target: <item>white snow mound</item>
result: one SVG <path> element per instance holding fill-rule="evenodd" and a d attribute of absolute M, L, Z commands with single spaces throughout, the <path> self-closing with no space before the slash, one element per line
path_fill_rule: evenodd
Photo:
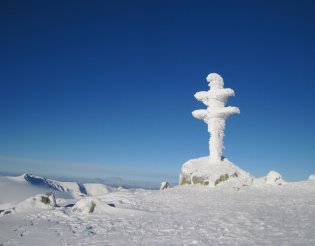
<path fill-rule="evenodd" d="M 280 185 L 285 182 L 282 178 L 281 174 L 277 173 L 279 172 L 274 171 L 270 171 L 264 179 L 265 179 L 265 183 L 268 184 L 275 184 Z"/>
<path fill-rule="evenodd" d="M 308 180 L 311 181 L 315 181 L 315 174 L 313 174 L 309 176 Z"/>
<path fill-rule="evenodd" d="M 89 197 L 87 197 L 80 200 L 72 207 L 72 211 L 73 213 L 88 214 L 94 213 L 98 214 L 111 211 L 116 208 L 114 208 L 110 206 L 106 203 L 99 200 L 100 199 Z"/>
<path fill-rule="evenodd" d="M 271 171 L 264 177 L 255 179 L 254 183 L 256 186 L 260 186 L 268 184 L 271 185 L 281 185 L 286 183 L 286 181 L 282 179 L 282 175 L 279 173 L 275 171 Z"/>
<path fill-rule="evenodd" d="M 179 185 L 190 184 L 199 184 L 213 186 L 211 187 L 218 185 L 223 182 L 227 181 L 229 182 L 233 180 L 233 185 L 250 185 L 253 181 L 253 177 L 248 173 L 241 169 L 231 162 L 226 158 L 221 161 L 211 161 L 209 155 L 205 157 L 201 157 L 196 159 L 192 159 L 183 164 L 181 171 L 179 182 Z"/>
<path fill-rule="evenodd" d="M 98 196 L 105 195 L 113 191 L 112 190 L 110 187 L 109 187 L 103 184 L 93 183 L 88 183 L 84 184 L 85 189 L 88 196 Z"/>

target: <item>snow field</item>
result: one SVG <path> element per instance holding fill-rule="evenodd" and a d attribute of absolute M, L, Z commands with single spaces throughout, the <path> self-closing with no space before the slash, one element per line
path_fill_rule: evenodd
<path fill-rule="evenodd" d="M 4 245 L 315 245 L 315 239 L 315 183 L 310 181 L 295 183 L 289 183 L 282 185 L 246 186 L 237 191 L 227 184 L 212 188 L 199 185 L 178 187 L 160 191 L 138 190 L 125 190 L 106 194 L 92 199 L 97 199 L 104 204 L 112 204 L 116 206 L 100 213 L 73 213 L 71 208 L 62 207 L 37 211 L 27 211 L 0 218 L 0 242 Z"/>

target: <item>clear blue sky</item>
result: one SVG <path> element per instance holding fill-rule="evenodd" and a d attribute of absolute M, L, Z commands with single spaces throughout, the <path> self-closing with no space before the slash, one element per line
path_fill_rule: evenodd
<path fill-rule="evenodd" d="M 196 91 L 208 89 L 205 76 L 211 72 L 218 72 L 225 80 L 225 86 L 235 89 L 236 97 L 229 100 L 229 105 L 240 107 L 241 114 L 227 120 L 224 155 L 239 166 L 255 176 L 263 176 L 270 170 L 279 171 L 286 180 L 300 180 L 315 172 L 315 98 L 315 1 L 112 1 L 3 1 L 0 5 L 0 171 L 21 173 L 30 172 L 41 174 L 89 177 L 121 176 L 136 179 L 176 180 L 182 164 L 189 159 L 208 155 L 208 136 L 206 124 L 191 117 L 191 111 L 205 107 L 192 97 Z"/>

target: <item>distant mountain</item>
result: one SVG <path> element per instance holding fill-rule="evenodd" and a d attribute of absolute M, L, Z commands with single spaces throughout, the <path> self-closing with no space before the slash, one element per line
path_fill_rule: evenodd
<path fill-rule="evenodd" d="M 29 173 L 23 174 L 17 177 L 18 174 L 14 173 L 10 173 L 0 172 L 0 177 L 7 176 L 16 178 L 20 177 L 21 179 L 26 181 L 30 184 L 32 184 L 40 187 L 47 188 L 60 191 L 65 191 L 74 190 L 83 194 L 87 194 L 87 193 L 83 184 L 89 183 L 93 183 L 104 184 L 104 185 L 117 188 L 122 186 L 129 189 L 130 188 L 158 189 L 160 188 L 160 184 L 163 180 L 160 182 L 156 181 L 138 180 L 125 179 L 120 177 L 93 178 L 66 177 L 58 176 L 52 176 L 46 177 L 30 174 Z M 173 186 L 177 185 L 177 182 L 170 182 Z"/>
<path fill-rule="evenodd" d="M 44 188 L 51 188 L 55 190 L 64 191 L 69 191 L 69 189 L 68 188 L 61 185 L 59 184 L 61 183 L 53 180 L 47 179 L 43 177 L 37 176 L 30 174 L 24 174 L 23 176 L 26 181 L 33 185 L 40 186 Z"/>

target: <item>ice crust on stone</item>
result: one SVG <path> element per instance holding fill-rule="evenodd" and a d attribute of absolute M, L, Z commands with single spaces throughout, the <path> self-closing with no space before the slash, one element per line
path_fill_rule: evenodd
<path fill-rule="evenodd" d="M 253 177 L 248 173 L 241 169 L 231 162 L 226 158 L 221 161 L 212 161 L 209 156 L 206 156 L 195 159 L 192 159 L 183 164 L 179 180 L 179 185 L 190 184 L 198 184 L 207 185 L 213 187 L 218 185 L 224 182 L 228 182 L 234 179 L 237 179 L 237 185 L 250 185 L 253 181 Z"/>

